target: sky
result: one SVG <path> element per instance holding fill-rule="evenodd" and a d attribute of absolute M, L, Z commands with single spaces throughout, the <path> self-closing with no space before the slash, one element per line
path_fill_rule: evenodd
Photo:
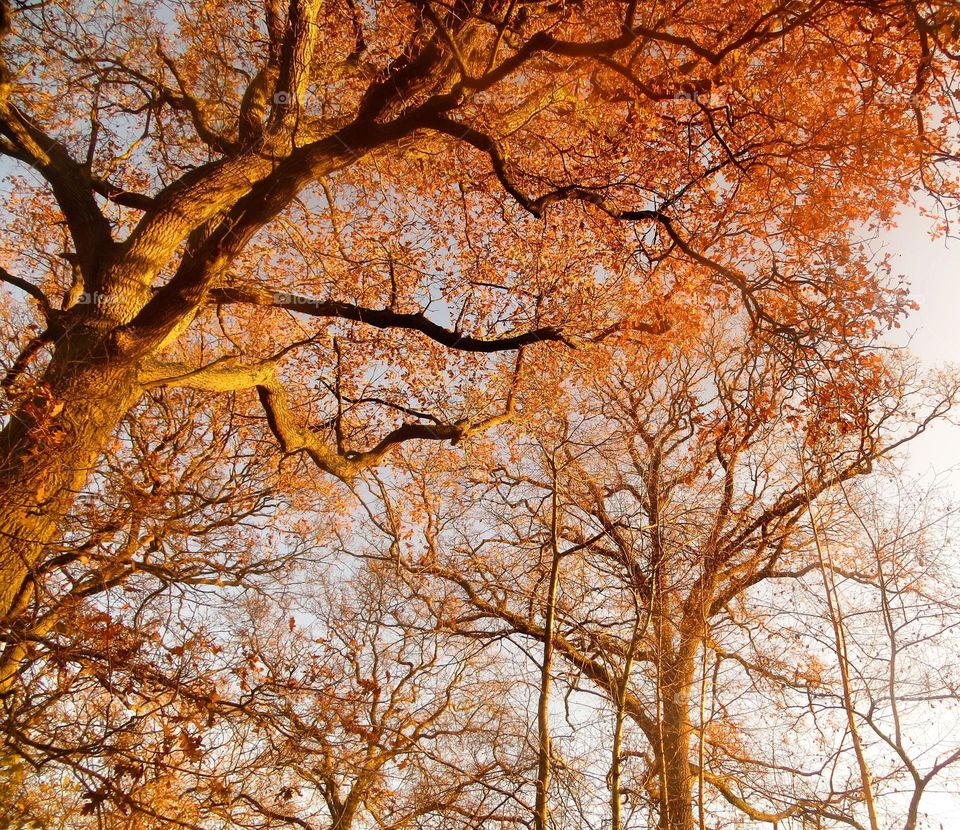
<path fill-rule="evenodd" d="M 880 238 L 883 249 L 891 254 L 894 272 L 905 275 L 911 283 L 913 299 L 921 306 L 908 319 L 896 337 L 899 342 L 909 341 L 910 348 L 926 366 L 931 368 L 953 363 L 960 371 L 960 239 L 931 239 L 929 232 L 931 221 L 912 210 L 902 213 L 896 229 Z M 910 469 L 917 474 L 940 474 L 950 488 L 960 495 L 960 426 L 941 422 L 913 442 L 910 448 Z"/>

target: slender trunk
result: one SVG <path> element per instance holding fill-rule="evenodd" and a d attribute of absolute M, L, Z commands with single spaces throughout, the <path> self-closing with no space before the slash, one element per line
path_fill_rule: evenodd
<path fill-rule="evenodd" d="M 357 815 L 361 800 L 360 789 L 356 784 L 342 805 L 333 814 L 330 830 L 352 830 Z"/>
<path fill-rule="evenodd" d="M 611 756 L 610 784 L 611 804 L 611 820 L 612 830 L 621 830 L 622 824 L 621 785 L 620 787 L 621 772 L 622 738 L 625 715 L 622 697 L 618 702 L 615 718 Z"/>
<path fill-rule="evenodd" d="M 59 343 L 39 389 L 20 404 L 0 434 L 0 619 L 13 616 L 24 608 L 33 589 L 30 575 L 108 443 L 117 425 L 139 396 L 135 367 L 97 354 L 88 337 L 69 337 Z"/>
<path fill-rule="evenodd" d="M 653 612 L 657 630 L 657 652 L 658 740 L 655 748 L 660 774 L 659 811 L 658 830 L 693 830 L 693 783 L 691 773 L 691 738 L 693 732 L 690 707 L 696 664 L 695 658 L 703 633 L 698 612 L 691 616 L 691 601 L 680 603 L 672 601 L 662 582 L 657 587 L 658 598 Z M 699 601 L 692 605 L 699 613 Z"/>
<path fill-rule="evenodd" d="M 634 610 L 635 614 L 632 635 L 619 684 L 616 690 L 616 706 L 611 756 L 611 767 L 609 776 L 611 800 L 611 818 L 612 830 L 618 830 L 622 827 L 621 780 L 621 768 L 623 729 L 626 718 L 626 703 L 630 679 L 636 654 L 640 641 L 650 620 L 650 614 L 641 615 L 640 605 L 635 595 Z"/>
<path fill-rule="evenodd" d="M 854 710 L 853 692 L 850 681 L 848 656 L 843 615 L 835 580 L 832 560 L 829 550 L 821 541 L 818 526 L 810 501 L 807 501 L 807 511 L 809 516 L 823 584 L 828 613 L 834 639 L 834 644 L 841 680 L 842 699 L 861 780 L 861 789 L 867 809 L 871 830 L 879 830 L 879 822 L 873 792 L 873 786 L 871 770 L 863 748 Z M 804 470 L 804 484 L 806 487 L 806 474 Z"/>
<path fill-rule="evenodd" d="M 548 793 L 551 768 L 551 740 L 549 724 L 549 706 L 552 669 L 556 598 L 559 584 L 560 555 L 558 540 L 559 510 L 555 467 L 551 510 L 551 562 L 545 610 L 544 644 L 541 668 L 541 681 L 538 705 L 538 767 L 534 819 L 535 830 L 547 830 L 549 815 Z"/>
<path fill-rule="evenodd" d="M 849 663 L 845 639 L 845 632 L 835 585 L 832 579 L 832 573 L 825 565 L 821 555 L 820 563 L 829 615 L 834 637 L 834 643 L 840 672 L 843 704 L 861 779 L 861 787 L 868 814 L 871 830 L 880 830 L 873 794 L 873 785 L 871 771 L 863 747 L 854 712 L 853 694 L 849 674 Z"/>
<path fill-rule="evenodd" d="M 706 827 L 704 781 L 705 750 L 706 712 L 707 676 L 707 655 L 706 638 L 704 634 L 701 652 L 701 679 L 699 693 L 699 725 L 697 755 L 697 784 L 698 826 L 702 830 Z M 704 621 L 704 631 L 706 626 Z"/>

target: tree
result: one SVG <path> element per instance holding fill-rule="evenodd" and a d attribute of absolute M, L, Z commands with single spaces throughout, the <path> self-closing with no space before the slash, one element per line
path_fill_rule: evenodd
<path fill-rule="evenodd" d="M 614 715 L 614 735 L 626 714 L 638 732 L 630 756 L 647 761 L 641 778 L 659 827 L 684 830 L 695 827 L 695 808 L 715 813 L 717 798 L 754 821 L 783 822 L 791 818 L 850 822 L 865 791 L 860 785 L 820 787 L 809 753 L 779 758 L 750 737 L 768 732 L 788 708 L 770 703 L 796 694 L 824 698 L 825 664 L 788 646 L 790 631 L 764 622 L 772 591 L 820 570 L 815 534 L 809 511 L 840 503 L 844 484 L 862 477 L 954 404 L 957 382 L 943 377 L 940 390 L 915 378 L 908 364 L 881 360 L 825 368 L 819 385 L 796 386 L 782 356 L 745 344 L 739 330 L 720 325 L 687 352 L 644 349 L 612 355 L 607 374 L 593 375 L 543 427 L 532 413 L 529 431 L 563 432 L 560 487 L 537 444 L 496 457 L 493 474 L 478 472 L 473 490 L 419 504 L 415 516 L 432 507 L 435 514 L 418 532 L 431 541 L 406 563 L 414 572 L 439 578 L 460 590 L 462 609 L 456 624 L 465 636 L 551 643 L 551 652 L 567 663 L 572 684 L 604 695 Z M 558 527 L 564 578 L 556 593 L 554 557 L 544 556 Z M 434 468 L 415 491 L 445 493 L 453 489 Z M 562 517 L 552 518 L 557 489 L 565 493 Z M 832 748 L 826 762 L 847 767 Z M 545 584 L 557 596 L 543 607 Z M 844 526 L 833 517 L 830 536 Z M 858 396 L 846 400 L 842 391 L 853 388 Z M 858 380 L 839 376 L 853 370 Z"/>
<path fill-rule="evenodd" d="M 785 791 L 759 749 L 740 756 L 735 741 L 754 728 L 730 713 L 731 664 L 751 683 L 814 688 L 814 665 L 798 680 L 744 634 L 760 616 L 748 591 L 782 576 L 775 565 L 805 549 L 804 509 L 871 465 L 900 439 L 887 431 L 908 405 L 874 343 L 909 308 L 905 289 L 859 238 L 887 225 L 917 187 L 935 196 L 947 219 L 957 197 L 956 65 L 960 30 L 952 4 L 869 0 L 753 2 L 430 3 L 293 0 L 53 4 L 0 0 L 0 148 L 9 185 L 0 237 L 4 379 L 0 452 L 0 676 L 10 800 L 49 823 L 304 825 L 292 803 L 322 825 L 358 815 L 383 825 L 460 826 L 465 818 L 521 824 L 536 807 L 540 823 L 590 823 L 596 788 L 589 766 L 602 757 L 605 808 L 650 806 L 663 827 L 691 826 L 696 775 L 701 813 L 719 797 L 751 815 L 846 820 L 859 790 L 812 791 L 795 777 Z M 408 576 L 404 601 L 428 609 L 438 633 L 394 613 L 398 594 L 322 595 L 312 609 L 327 645 L 369 634 L 369 650 L 316 650 L 279 609 L 335 546 L 358 554 L 351 493 L 367 495 L 382 557 Z M 503 688 L 484 676 L 486 655 L 518 660 L 532 639 L 537 647 L 539 696 L 536 753 L 491 695 Z M 619 738 L 612 757 L 557 731 L 557 690 L 596 693 Z M 383 689 L 435 702 L 447 691 L 466 708 L 396 706 L 392 746 L 374 726 Z M 455 759 L 417 756 L 423 711 L 456 733 L 436 737 Z M 413 483 L 402 522 L 374 493 Z M 560 462 L 547 478 L 524 449 L 550 445 Z M 482 435 L 520 419 L 533 443 Z M 39 800 L 65 769 L 71 783 L 58 806 Z M 381 677 L 371 664 L 412 662 L 411 678 Z M 642 407 L 604 381 L 611 371 L 635 384 Z M 479 519 L 458 500 L 479 493 L 496 511 Z M 748 343 L 743 352 L 718 343 L 715 327 Z M 419 659 L 447 648 L 456 671 Z M 469 675 L 480 698 L 468 704 L 456 687 Z M 338 710 L 314 718 L 309 706 L 338 697 Z M 363 578 L 383 588 L 388 571 L 371 569 Z M 389 459 L 401 462 L 378 480 L 371 471 Z M 507 757 L 483 754 L 503 740 Z M 28 778 L 41 784 L 19 803 Z"/>
<path fill-rule="evenodd" d="M 347 581 L 333 577 L 328 589 L 311 598 L 305 609 L 318 624 L 301 632 L 293 620 L 277 619 L 272 626 L 257 612 L 245 627 L 243 651 L 254 658 L 246 675 L 242 718 L 257 724 L 263 750 L 225 805 L 241 808 L 230 820 L 247 827 L 253 821 L 340 830 L 370 826 L 385 828 L 519 826 L 527 815 L 520 793 L 523 771 L 534 763 L 524 744 L 524 724 L 510 704 L 517 701 L 508 684 L 496 678 L 493 656 L 481 645 L 454 641 L 437 623 L 445 603 L 442 595 L 422 596 L 404 584 L 388 561 L 372 561 Z"/>
<path fill-rule="evenodd" d="M 136 609 L 145 636 L 101 613 L 99 633 L 82 617 L 72 620 L 83 641 L 30 664 L 16 707 L 8 694 L 6 735 L 16 741 L 9 783 L 0 793 L 3 812 L 46 827 L 47 815 L 65 817 L 69 827 L 199 827 L 218 826 L 349 830 L 366 825 L 384 828 L 520 826 L 528 813 L 521 794 L 524 773 L 537 763 L 525 745 L 524 722 L 513 705 L 523 701 L 490 668 L 495 659 L 484 645 L 453 640 L 436 622 L 445 605 L 443 595 L 418 596 L 385 560 L 371 562 L 345 577 L 343 560 L 310 577 L 309 592 L 243 592 L 225 604 L 201 595 L 179 605 L 176 615 L 192 617 L 184 634 L 149 623 L 146 608 Z M 168 596 L 156 606 L 173 604 Z"/>
<path fill-rule="evenodd" d="M 946 777 L 960 758 L 957 742 L 940 729 L 957 703 L 958 679 L 951 655 L 956 652 L 957 606 L 957 574 L 947 555 L 956 512 L 936 483 L 890 476 L 865 489 L 850 483 L 843 488 L 843 508 L 856 520 L 852 538 L 832 545 L 825 542 L 820 546 L 828 565 L 829 607 L 821 611 L 832 629 L 841 631 L 842 657 L 835 662 L 845 676 L 840 684 L 825 684 L 819 704 L 825 709 L 842 708 L 855 725 L 859 740 L 868 744 L 864 756 L 870 759 L 876 792 L 875 822 L 880 826 L 910 830 L 922 825 L 924 797 L 937 777 Z"/>
<path fill-rule="evenodd" d="M 28 607 L 37 572 L 90 477 L 112 454 L 119 424 L 138 415 L 146 391 L 185 387 L 228 399 L 237 417 L 257 419 L 253 434 L 271 433 L 282 453 L 309 458 L 319 470 L 347 480 L 411 439 L 462 441 L 511 417 L 519 393 L 495 353 L 547 342 L 577 344 L 607 337 L 697 330 L 692 308 L 741 301 L 758 330 L 828 353 L 897 316 L 900 290 L 887 291 L 869 255 L 848 240 L 852 223 L 882 227 L 918 185 L 949 203 L 955 151 L 951 99 L 958 31 L 951 5 L 849 0 L 757 5 L 736 0 L 657 5 L 611 2 L 554 5 L 405 3 L 223 2 L 54 5 L 6 2 L 0 8 L 0 150 L 20 172 L 5 233 L 3 281 L 28 297 L 36 330 L 8 354 L 7 409 L 0 445 L 0 611 L 10 619 Z M 556 354 L 539 344 L 538 361 Z M 449 369 L 461 383 L 441 382 Z"/>
<path fill-rule="evenodd" d="M 27 787 L 49 792 L 58 778 L 70 784 L 41 806 L 77 826 L 157 826 L 341 827 L 372 823 L 382 827 L 591 826 L 598 816 L 617 815 L 620 825 L 682 828 L 745 820 L 858 827 L 863 788 L 843 730 L 851 719 L 861 735 L 880 805 L 900 780 L 914 780 L 915 801 L 956 754 L 916 746 L 890 728 L 913 702 L 955 704 L 949 673 L 938 690 L 920 675 L 912 690 L 888 679 L 898 653 L 950 642 L 949 597 L 932 607 L 922 589 L 923 562 L 910 551 L 931 522 L 872 519 L 852 486 L 945 410 L 956 396 L 957 380 L 945 375 L 932 386 L 895 358 L 828 366 L 799 386 L 784 358 L 718 323 L 699 344 L 682 349 L 653 344 L 610 350 L 604 373 L 594 363 L 535 385 L 543 396 L 564 388 L 567 399 L 520 412 L 523 435 L 400 456 L 407 465 L 354 483 L 366 514 L 320 530 L 293 525 L 290 544 L 253 531 L 244 475 L 213 500 L 218 442 L 195 458 L 169 440 L 170 456 L 131 440 L 161 483 L 184 464 L 194 472 L 144 510 L 131 510 L 135 542 L 152 539 L 151 522 L 167 529 L 162 557 L 151 540 L 120 557 L 96 516 L 85 562 L 71 561 L 56 578 L 75 574 L 76 591 L 38 590 L 33 625 L 20 640 L 30 651 L 4 697 L 6 742 L 12 754 L 11 798 Z M 890 608 L 900 605 L 906 625 L 889 636 Z M 827 614 L 821 580 L 825 571 L 836 602 Z M 845 661 L 835 660 L 835 628 L 842 627 Z M 135 568 L 125 581 L 110 577 L 109 567 Z M 27 819 L 44 816 L 35 802 L 26 802 Z M 892 762 L 882 757 L 882 743 L 897 752 Z"/>

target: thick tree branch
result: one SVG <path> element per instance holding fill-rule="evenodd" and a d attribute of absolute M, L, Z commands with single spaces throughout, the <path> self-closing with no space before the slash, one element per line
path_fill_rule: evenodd
<path fill-rule="evenodd" d="M 491 353 L 518 349 L 541 342 L 558 342 L 574 347 L 576 343 L 554 327 L 543 327 L 523 333 L 488 339 L 476 337 L 443 327 L 427 318 L 422 312 L 412 313 L 395 312 L 389 309 L 373 309 L 333 300 L 321 301 L 285 292 L 271 292 L 261 288 L 224 288 L 214 288 L 209 295 L 209 302 L 215 304 L 239 303 L 283 309 L 315 317 L 345 319 L 384 329 L 402 329 L 416 331 L 440 344 L 456 350 L 482 353 Z"/>
<path fill-rule="evenodd" d="M 93 194 L 87 169 L 74 160 L 65 146 L 47 134 L 19 109 L 13 101 L 14 84 L 12 75 L 3 56 L 4 41 L 10 32 L 11 16 L 8 4 L 4 3 L 0 18 L 0 133 L 9 143 L 9 148 L 14 157 L 29 164 L 40 173 L 50 186 L 69 227 L 77 252 L 78 263 L 83 274 L 88 280 L 92 276 L 113 240 L 109 223 L 100 211 Z"/>
<path fill-rule="evenodd" d="M 0 280 L 18 288 L 26 293 L 38 302 L 46 318 L 49 319 L 53 314 L 53 308 L 49 299 L 41 289 L 35 285 L 25 280 L 10 273 L 5 269 L 0 266 Z"/>
<path fill-rule="evenodd" d="M 148 211 L 154 206 L 155 202 L 153 198 L 145 194 L 124 190 L 114 185 L 105 179 L 92 176 L 91 185 L 93 191 L 118 205 L 142 211 Z"/>
<path fill-rule="evenodd" d="M 290 405 L 287 393 L 277 374 L 278 357 L 248 365 L 234 357 L 227 357 L 204 366 L 193 368 L 183 364 L 148 361 L 139 374 L 139 381 L 143 388 L 182 387 L 222 393 L 255 388 L 266 415 L 268 425 L 285 453 L 306 452 L 320 469 L 348 482 L 361 472 L 378 464 L 393 447 L 411 440 L 448 441 L 455 445 L 475 435 L 510 421 L 515 416 L 515 391 L 517 376 L 508 394 L 504 411 L 498 414 L 478 419 L 465 419 L 452 423 L 444 423 L 435 418 L 429 424 L 405 423 L 390 431 L 371 449 L 363 451 L 346 451 L 323 439 L 318 432 L 302 423 Z"/>
<path fill-rule="evenodd" d="M 144 249 L 143 259 L 150 267 L 141 270 L 142 277 L 151 276 L 181 240 L 180 232 L 194 232 L 206 222 L 213 226 L 201 243 L 183 258 L 173 278 L 152 296 L 133 320 L 115 333 L 113 348 L 130 356 L 148 353 L 166 340 L 205 300 L 209 288 L 217 282 L 255 234 L 282 211 L 307 183 L 347 166 L 376 147 L 395 141 L 418 128 L 418 116 L 416 111 L 387 124 L 365 124 L 356 121 L 325 138 L 298 148 L 277 164 L 248 152 L 198 174 L 194 182 L 186 175 L 176 187 L 171 186 L 156 198 L 157 207 L 148 214 L 127 242 L 127 253 L 130 257 Z M 270 173 L 252 184 L 249 177 L 260 174 L 263 163 L 270 165 Z"/>
<path fill-rule="evenodd" d="M 277 91 L 288 96 L 282 106 L 275 106 L 271 115 L 271 125 L 289 131 L 293 130 L 299 118 L 310 79 L 310 71 L 317 37 L 320 30 L 316 20 L 322 0 L 290 0 L 287 15 L 285 36 L 279 52 L 279 63 L 277 83 Z"/>
<path fill-rule="evenodd" d="M 404 424 L 391 431 L 371 450 L 356 452 L 339 452 L 336 447 L 321 438 L 317 432 L 303 425 L 291 409 L 285 390 L 277 380 L 272 379 L 256 386 L 257 393 L 266 414 L 268 425 L 285 453 L 305 452 L 321 470 L 349 482 L 361 472 L 374 466 L 395 446 L 410 440 L 447 440 L 455 444 L 475 434 L 510 419 L 510 413 L 476 422 L 463 421 L 452 424 Z"/>
<path fill-rule="evenodd" d="M 226 357 L 203 366 L 194 368 L 184 364 L 155 361 L 147 361 L 139 374 L 139 382 L 146 389 L 161 387 L 183 387 L 215 392 L 229 392 L 252 388 L 260 384 L 273 382 L 276 376 L 277 360 L 268 360 L 253 364 L 245 364 L 234 357 Z"/>

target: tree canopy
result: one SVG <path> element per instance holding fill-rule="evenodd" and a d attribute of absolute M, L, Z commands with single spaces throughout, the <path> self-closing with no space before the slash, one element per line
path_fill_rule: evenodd
<path fill-rule="evenodd" d="M 0 0 L 0 147 L 6 208 L 0 230 L 0 320 L 4 333 L 0 459 L 0 693 L 4 708 L 2 805 L 25 826 L 292 827 L 654 826 L 683 830 L 740 815 L 755 821 L 878 827 L 877 799 L 902 775 L 919 795 L 953 756 L 919 757 L 900 729 L 898 695 L 857 674 L 856 643 L 879 636 L 891 678 L 905 643 L 890 608 L 925 614 L 937 591 L 905 575 L 926 572 L 917 530 L 890 530 L 895 557 L 868 532 L 832 535 L 844 522 L 898 524 L 860 484 L 955 403 L 955 379 L 924 375 L 883 340 L 913 308 L 907 284 L 871 242 L 905 210 L 927 210 L 938 234 L 949 232 L 959 196 L 960 15 L 949 0 L 593 1 L 208 0 Z M 822 734 L 838 710 L 845 738 L 790 766 L 746 738 L 753 728 L 730 696 L 747 685 L 783 714 L 810 698 L 801 734 Z M 766 609 L 785 581 L 808 602 L 794 675 L 772 649 L 792 623 Z M 612 714 L 612 761 L 599 739 L 553 736 L 564 705 L 553 686 L 565 689 L 568 724 L 596 697 L 596 725 Z M 869 634 L 848 624 L 842 608 L 868 594 L 883 601 Z M 938 628 L 910 631 L 943 643 L 954 625 L 946 610 Z M 835 780 L 805 785 L 832 765 Z M 880 744 L 900 760 L 878 763 Z"/>

